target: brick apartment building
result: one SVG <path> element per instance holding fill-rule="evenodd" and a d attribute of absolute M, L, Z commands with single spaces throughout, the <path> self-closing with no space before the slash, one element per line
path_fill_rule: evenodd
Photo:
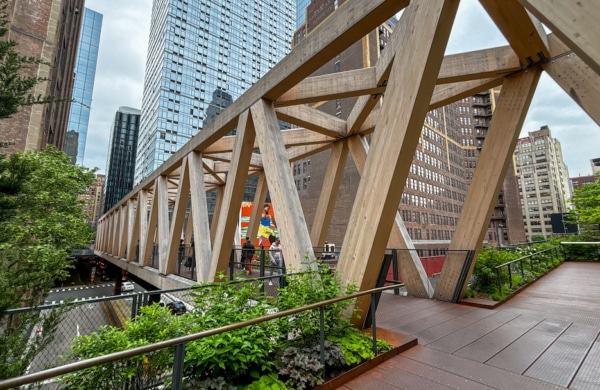
<path fill-rule="evenodd" d="M 426 116 L 418 146 L 403 193 L 399 210 L 408 231 L 420 255 L 424 256 L 441 254 L 445 252 L 454 233 L 485 136 L 490 123 L 498 91 L 489 91 L 430 111 Z M 491 219 L 486 240 L 490 246 L 515 244 L 526 240 L 516 178 L 510 168 Z M 395 25 L 396 20 L 390 20 L 350 47 L 316 72 L 314 76 L 374 66 L 384 49 Z M 325 151 L 295 163 L 292 168 L 294 177 L 308 225 L 312 224 L 331 151 Z M 359 182 L 359 174 L 350 155 L 346 163 L 343 177 L 327 237 L 328 242 L 342 242 Z M 299 26 L 294 36 L 293 46 L 298 43 L 344 1 L 314 0 L 307 6 L 305 23 Z M 347 98 L 318 103 L 312 106 L 346 120 L 358 98 Z M 364 239 L 368 239 L 369 230 L 366 226 Z"/>
<path fill-rule="evenodd" d="M 63 100 L 49 104 L 28 106 L 21 107 L 18 112 L 11 117 L 0 121 L 0 141 L 9 142 L 6 153 L 22 152 L 28 150 L 43 150 L 49 143 L 62 150 L 64 146 L 70 103 L 74 81 L 74 69 L 84 4 L 84 0 L 49 0 L 45 1 L 23 0 L 8 0 L 6 11 L 9 21 L 7 38 L 18 43 L 17 50 L 21 55 L 41 59 L 46 63 L 32 66 L 27 70 L 28 75 L 47 78 L 47 81 L 38 83 L 32 92 L 33 95 L 54 96 Z"/>

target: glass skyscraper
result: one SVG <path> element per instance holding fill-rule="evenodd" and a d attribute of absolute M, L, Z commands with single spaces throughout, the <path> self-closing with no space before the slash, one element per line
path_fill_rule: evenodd
<path fill-rule="evenodd" d="M 152 14 L 142 107 L 142 116 L 136 164 L 135 183 L 139 183 L 202 129 L 209 113 L 219 113 L 224 105 L 236 99 L 289 52 L 295 21 L 295 0 L 154 0 Z"/>
<path fill-rule="evenodd" d="M 311 1 L 312 0 L 296 0 L 296 29 L 300 27 L 306 20 L 306 10 Z"/>
<path fill-rule="evenodd" d="M 135 163 L 141 111 L 137 109 L 126 107 L 119 107 L 115 117 L 110 139 L 107 167 L 106 172 L 104 210 L 105 213 L 117 203 L 133 189 L 133 184 L 135 167 Z"/>
<path fill-rule="evenodd" d="M 79 165 L 83 164 L 90 112 L 95 76 L 100 37 L 103 18 L 104 15 L 84 7 L 84 13 L 83 17 L 75 68 L 75 79 L 72 98 L 75 100 L 71 103 L 68 123 L 67 132 L 74 132 L 78 133 L 76 149 L 70 147 L 66 149 L 67 153 Z M 73 135 L 68 139 L 73 139 Z M 72 153 L 76 150 L 76 154 Z"/>

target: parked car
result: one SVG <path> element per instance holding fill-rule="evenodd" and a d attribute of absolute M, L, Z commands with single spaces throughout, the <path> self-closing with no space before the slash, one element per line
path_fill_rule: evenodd
<path fill-rule="evenodd" d="M 165 306 L 170 309 L 172 314 L 176 315 L 180 315 L 186 313 L 187 309 L 185 305 L 182 301 L 172 301 L 174 302 L 170 302 Z"/>
<path fill-rule="evenodd" d="M 135 288 L 133 284 L 133 283 L 126 281 L 127 282 L 122 282 L 121 291 L 133 291 Z"/>

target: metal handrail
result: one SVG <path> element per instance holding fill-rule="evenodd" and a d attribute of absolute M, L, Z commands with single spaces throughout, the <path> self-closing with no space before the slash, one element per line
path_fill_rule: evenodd
<path fill-rule="evenodd" d="M 529 259 L 530 263 L 530 267 L 533 272 L 533 257 L 544 253 L 550 251 L 555 252 L 560 246 L 554 246 L 554 247 L 542 250 L 538 252 L 533 253 L 505 263 L 495 267 L 497 278 L 498 292 L 500 293 L 502 290 L 502 284 L 500 271 L 502 267 L 507 267 L 508 271 L 508 275 L 509 285 L 512 290 L 513 285 L 512 280 L 512 274 L 511 265 L 518 262 L 520 265 L 520 272 L 523 279 L 525 278 L 524 272 L 523 261 Z M 547 259 L 546 262 L 547 265 Z"/>
<path fill-rule="evenodd" d="M 497 266 L 495 267 L 496 269 L 522 260 L 527 258 L 533 256 L 543 253 L 547 251 L 555 250 L 557 247 L 558 246 L 546 249 L 545 249 L 541 251 L 533 253 L 529 255 L 525 256 L 519 258 L 505 263 Z"/>
<path fill-rule="evenodd" d="M 229 325 L 184 336 L 123 351 L 116 352 L 98 357 L 72 363 L 42 371 L 22 376 L 0 381 L 0 390 L 12 388 L 41 381 L 95 366 L 132 357 L 166 348 L 184 344 L 193 341 L 214 335 L 238 329 L 248 326 L 288 316 L 305 311 L 315 309 L 346 300 L 357 298 L 368 294 L 372 294 L 371 301 L 373 303 L 373 294 L 396 288 L 398 286 L 392 285 L 373 289 L 323 301 L 298 308 L 291 309 Z M 375 320 L 373 321 L 373 326 L 372 333 L 375 346 L 376 342 Z M 373 306 L 370 310 L 374 311 Z"/>

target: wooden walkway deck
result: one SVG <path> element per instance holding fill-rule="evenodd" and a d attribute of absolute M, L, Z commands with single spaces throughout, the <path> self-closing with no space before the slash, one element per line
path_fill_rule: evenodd
<path fill-rule="evenodd" d="M 509 390 L 532 389 L 600 389 L 600 262 L 566 262 L 543 277 L 509 301 L 492 310 L 431 300 L 386 294 L 382 297 L 377 313 L 377 326 L 418 337 L 418 345 L 385 362 L 339 388 L 344 390 L 375 389 L 389 390 L 400 389 L 504 389 Z"/>

